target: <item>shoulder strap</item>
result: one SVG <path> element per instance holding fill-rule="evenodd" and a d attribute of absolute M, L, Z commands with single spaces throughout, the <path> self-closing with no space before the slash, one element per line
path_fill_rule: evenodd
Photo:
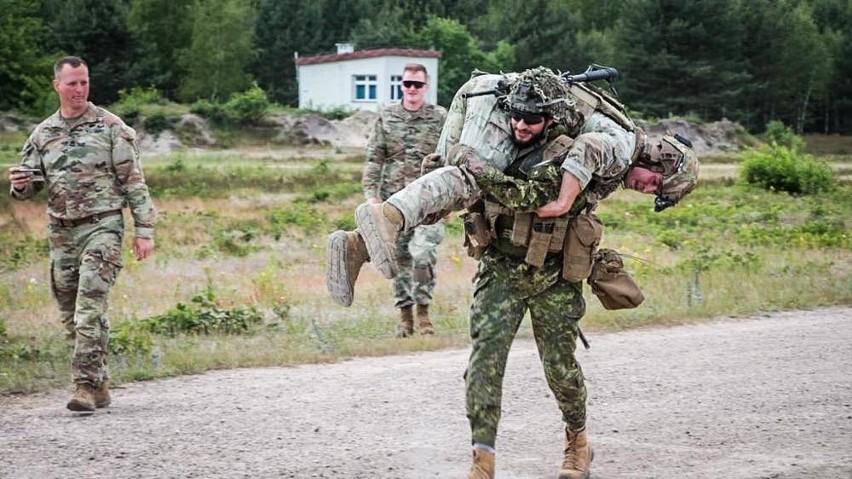
<path fill-rule="evenodd" d="M 600 111 L 614 120 L 620 125 L 629 131 L 633 131 L 636 127 L 633 121 L 624 113 L 625 106 L 607 94 L 602 93 L 580 83 L 572 83 L 569 88 L 570 93 L 578 99 L 577 109 L 587 117 L 594 110 Z"/>
<path fill-rule="evenodd" d="M 543 153 L 543 160 L 548 163 L 560 158 L 567 154 L 567 153 L 575 141 L 567 135 L 562 134 L 558 136 L 553 140 L 547 144 Z"/>

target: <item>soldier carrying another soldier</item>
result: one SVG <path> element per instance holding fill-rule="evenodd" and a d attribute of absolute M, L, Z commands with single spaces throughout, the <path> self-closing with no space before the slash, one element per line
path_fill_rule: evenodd
<path fill-rule="evenodd" d="M 622 105 L 606 95 L 586 86 L 566 85 L 551 70 L 541 67 L 516 74 L 474 76 L 455 96 L 435 154 L 424 160 L 424 167 L 436 164 L 440 167 L 423 176 L 378 205 L 362 204 L 356 209 L 357 230 L 328 243 L 328 288 L 335 301 L 352 300 L 356 278 L 364 262 L 371 261 L 387 278 L 396 275 L 396 262 L 391 246 L 399 233 L 466 207 L 466 239 L 471 255 L 481 260 L 474 281 L 474 295 L 470 318 L 472 350 L 466 373 L 467 414 L 472 433 L 473 459 L 469 478 L 494 478 L 496 433 L 501 411 L 502 381 L 509 349 L 526 310 L 530 313 L 535 338 L 547 380 L 566 422 L 561 478 L 586 478 L 593 455 L 586 432 L 586 390 L 581 369 L 574 356 L 580 321 L 585 312 L 581 281 L 591 276 L 602 227 L 593 212 L 598 202 L 621 186 L 657 196 L 657 211 L 675 204 L 697 184 L 698 162 L 688 143 L 666 137 L 658 143 L 646 143 L 644 134 L 624 113 Z M 642 298 L 628 298 L 621 307 L 635 307 Z M 490 90 L 496 95 L 477 95 Z"/>

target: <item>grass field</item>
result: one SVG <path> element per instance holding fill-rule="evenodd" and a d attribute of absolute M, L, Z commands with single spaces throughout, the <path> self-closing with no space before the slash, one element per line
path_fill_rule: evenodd
<path fill-rule="evenodd" d="M 300 364 L 466 345 L 472 275 L 476 265 L 461 248 L 461 224 L 456 216 L 447 220 L 448 238 L 440 247 L 438 283 L 433 310 L 438 335 L 397 340 L 392 335 L 397 318 L 390 283 L 368 266 L 361 272 L 354 305 L 347 309 L 332 303 L 325 292 L 325 237 L 331 230 L 353 227 L 352 211 L 361 200 L 359 180 L 362 158 L 359 153 L 315 150 L 273 150 L 260 147 L 247 150 L 145 158 L 146 173 L 159 213 L 156 255 L 144 262 L 135 262 L 126 248 L 125 267 L 111 296 L 112 352 L 109 359 L 113 381 L 122 382 L 233 367 Z M 702 185 L 677 207 L 655 215 L 650 197 L 619 190 L 598 212 L 607 226 L 602 245 L 629 255 L 627 266 L 643 287 L 647 301 L 636 310 L 607 312 L 586 288 L 588 312 L 582 326 L 594 342 L 594 332 L 697 321 L 721 315 L 736 316 L 762 311 L 852 303 L 852 184 L 844 180 L 836 191 L 798 198 L 745 188 L 734 183 L 736 162 L 703 164 Z M 70 349 L 65 343 L 48 283 L 44 199 L 33 202 L 12 202 L 3 194 L 0 205 L 0 394 L 67 386 Z M 834 157 L 833 167 L 842 180 L 852 172 L 847 156 Z M 4 174 L 0 189 L 9 190 Z M 531 335 L 526 323 L 519 334 Z"/>

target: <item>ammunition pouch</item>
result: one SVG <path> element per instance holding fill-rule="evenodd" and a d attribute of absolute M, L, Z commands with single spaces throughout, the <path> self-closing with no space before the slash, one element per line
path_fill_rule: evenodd
<path fill-rule="evenodd" d="M 587 280 L 593 293 L 597 296 L 604 308 L 608 310 L 628 309 L 637 308 L 644 300 L 644 295 L 633 279 L 624 269 L 623 261 L 619 253 L 611 249 L 602 249 L 595 254 L 591 273 Z"/>
<path fill-rule="evenodd" d="M 579 282 L 589 278 L 592 271 L 592 267 L 596 250 L 602 237 L 603 225 L 596 215 L 589 213 L 582 213 L 573 217 L 568 226 L 564 246 L 562 278 L 570 282 Z"/>

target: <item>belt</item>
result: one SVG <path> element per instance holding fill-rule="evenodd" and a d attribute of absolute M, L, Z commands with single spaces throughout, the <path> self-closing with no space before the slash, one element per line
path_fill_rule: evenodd
<path fill-rule="evenodd" d="M 53 217 L 50 218 L 53 223 L 66 228 L 71 228 L 83 225 L 94 224 L 99 222 L 103 219 L 114 216 L 119 216 L 123 214 L 121 209 L 97 213 L 93 215 L 76 219 L 64 219 Z"/>

